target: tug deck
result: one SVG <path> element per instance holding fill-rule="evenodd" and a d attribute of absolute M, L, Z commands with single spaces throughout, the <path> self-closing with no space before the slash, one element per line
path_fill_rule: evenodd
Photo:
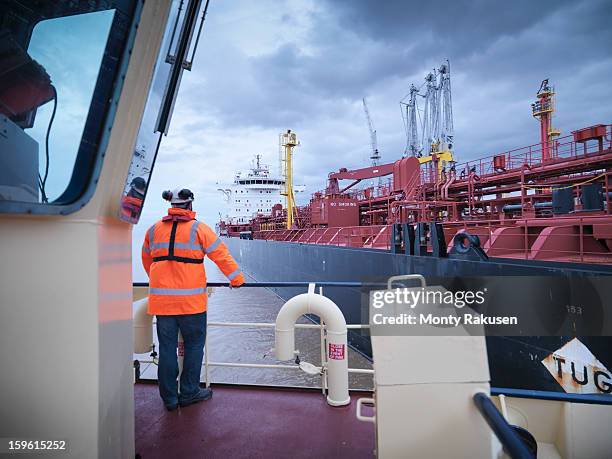
<path fill-rule="evenodd" d="M 266 457 L 283 458 L 362 458 L 373 457 L 375 445 L 375 424 L 358 421 L 355 416 L 356 398 L 372 396 L 367 392 L 351 392 L 351 405 L 331 408 L 318 389 L 296 389 L 248 386 L 213 385 L 213 399 L 170 412 L 166 411 L 159 396 L 157 385 L 152 383 L 139 383 L 134 386 L 135 398 L 135 429 L 136 451 L 143 459 L 172 457 L 177 458 L 203 457 L 210 458 L 262 458 Z M 364 414 L 371 415 L 365 407 Z"/>

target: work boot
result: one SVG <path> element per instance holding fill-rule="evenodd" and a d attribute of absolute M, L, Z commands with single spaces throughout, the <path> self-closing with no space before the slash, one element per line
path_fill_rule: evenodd
<path fill-rule="evenodd" d="M 213 393 L 211 388 L 202 389 L 200 388 L 198 392 L 192 397 L 187 399 L 179 399 L 179 406 L 183 407 L 194 404 L 199 402 L 208 400 L 212 397 Z"/>
<path fill-rule="evenodd" d="M 166 404 L 164 405 L 167 411 L 173 411 L 177 409 L 178 407 L 178 403 L 173 403 L 175 404 Z"/>

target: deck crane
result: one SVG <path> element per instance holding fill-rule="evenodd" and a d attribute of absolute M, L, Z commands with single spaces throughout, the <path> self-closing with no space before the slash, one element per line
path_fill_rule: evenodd
<path fill-rule="evenodd" d="M 437 74 L 429 72 L 425 78 L 426 86 L 426 90 L 423 115 L 422 144 L 428 146 L 428 152 L 436 151 L 438 147 L 439 125 L 439 96 L 437 84 Z"/>
<path fill-rule="evenodd" d="M 411 85 L 409 95 L 400 102 L 406 130 L 407 139 L 406 154 L 418 157 L 421 163 L 436 163 L 440 175 L 447 164 L 454 161 L 452 150 L 454 130 L 453 125 L 450 77 L 450 64 L 447 59 L 440 67 L 427 74 L 424 83 L 419 87 Z M 424 99 L 421 122 L 419 131 L 417 123 L 417 116 L 419 112 L 417 101 L 417 95 Z M 424 94 L 419 93 L 425 87 Z M 408 102 L 403 101 L 409 96 Z"/>
<path fill-rule="evenodd" d="M 418 89 L 411 83 L 409 95 L 409 101 L 406 105 L 406 123 L 407 145 L 405 155 L 409 153 L 412 157 L 422 157 L 422 146 L 418 139 L 417 124 L 416 97 L 418 93 Z"/>
<path fill-rule="evenodd" d="M 362 100 L 365 114 L 368 125 L 370 136 L 372 152 L 370 158 L 372 162 L 372 166 L 378 166 L 381 156 L 378 150 L 377 143 L 377 134 L 372 122 L 365 96 Z"/>
<path fill-rule="evenodd" d="M 454 130 L 453 126 L 452 107 L 451 89 L 450 82 L 450 65 L 448 60 L 428 75 L 425 79 L 426 88 L 424 112 L 423 127 L 422 133 L 424 142 L 426 141 L 432 153 L 439 151 L 451 150 L 452 146 Z"/>
<path fill-rule="evenodd" d="M 452 150 L 454 131 L 452 109 L 451 84 L 450 79 L 450 64 L 447 59 L 446 63 L 442 64 L 438 70 L 439 80 L 439 91 L 440 95 L 438 100 L 440 105 L 439 109 L 440 125 L 440 139 L 443 144 L 442 148 L 445 149 Z"/>

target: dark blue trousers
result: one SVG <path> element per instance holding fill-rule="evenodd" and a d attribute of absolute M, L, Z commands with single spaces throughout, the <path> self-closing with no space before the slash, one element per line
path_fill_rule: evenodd
<path fill-rule="evenodd" d="M 165 405 L 173 405 L 182 400 L 187 400 L 194 397 L 199 392 L 200 374 L 202 365 L 206 331 L 206 312 L 197 314 L 181 315 L 157 315 L 157 331 L 159 343 L 158 379 L 160 393 Z M 180 395 L 178 391 L 177 379 L 179 370 L 177 356 L 178 335 L 180 329 L 184 342 L 184 359 L 180 382 Z"/>

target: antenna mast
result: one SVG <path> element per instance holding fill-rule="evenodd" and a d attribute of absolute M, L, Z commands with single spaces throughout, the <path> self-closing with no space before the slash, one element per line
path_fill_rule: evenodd
<path fill-rule="evenodd" d="M 280 194 L 286 197 L 286 206 L 287 214 L 286 229 L 292 229 L 294 222 L 295 201 L 293 189 L 293 176 L 292 157 L 294 147 L 298 145 L 297 136 L 291 130 L 287 130 L 287 132 L 279 135 L 281 151 L 281 167 L 282 175 L 285 180 L 284 186 Z"/>
<path fill-rule="evenodd" d="M 554 88 L 549 85 L 549 80 L 545 78 L 542 82 L 537 94 L 537 101 L 531 105 L 533 117 L 540 119 L 540 130 L 542 154 L 541 156 L 543 162 L 550 160 L 553 156 L 553 150 L 554 138 L 560 135 L 560 131 L 552 126 L 552 117 L 555 110 L 554 96 L 555 96 Z"/>

